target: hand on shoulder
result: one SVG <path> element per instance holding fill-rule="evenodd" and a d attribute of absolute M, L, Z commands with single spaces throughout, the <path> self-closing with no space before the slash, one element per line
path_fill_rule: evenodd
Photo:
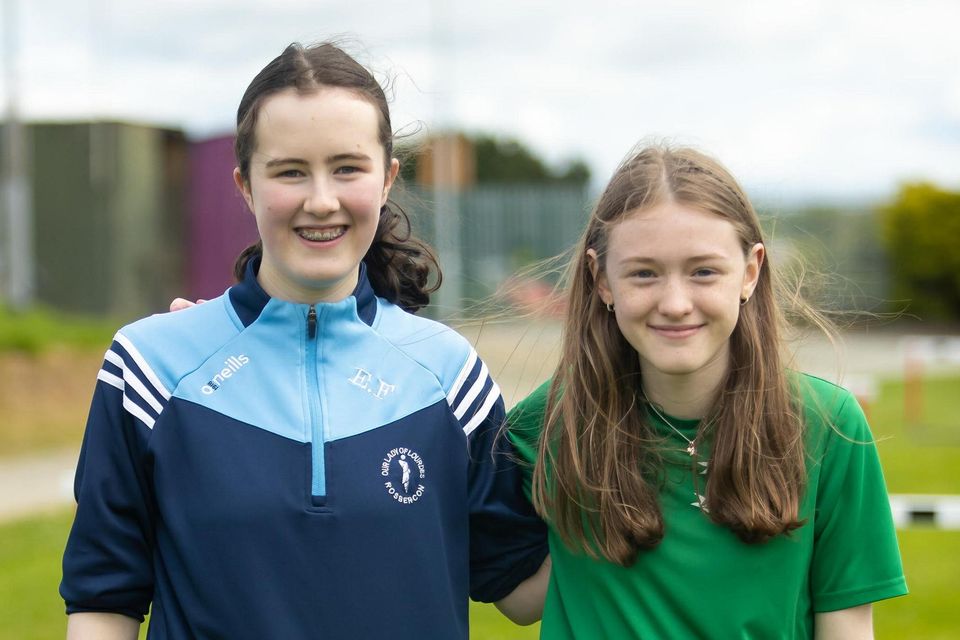
<path fill-rule="evenodd" d="M 199 299 L 195 302 L 192 302 L 183 298 L 177 297 L 170 304 L 169 311 L 174 312 L 189 308 L 198 304 L 206 303 L 206 299 Z"/>

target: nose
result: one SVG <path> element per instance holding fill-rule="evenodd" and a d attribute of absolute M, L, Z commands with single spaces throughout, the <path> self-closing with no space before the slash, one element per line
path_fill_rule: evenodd
<path fill-rule="evenodd" d="M 661 296 L 658 305 L 658 310 L 663 316 L 673 318 L 679 318 L 691 313 L 693 306 L 691 292 L 686 284 L 678 281 L 671 280 L 665 283 L 661 291 Z"/>
<path fill-rule="evenodd" d="M 311 188 L 304 201 L 303 208 L 306 212 L 319 216 L 325 216 L 333 213 L 339 210 L 339 200 L 334 186 L 327 181 L 321 178 L 316 178 L 311 183 Z"/>

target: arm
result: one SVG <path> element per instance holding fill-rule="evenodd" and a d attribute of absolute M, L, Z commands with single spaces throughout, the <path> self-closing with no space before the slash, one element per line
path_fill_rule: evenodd
<path fill-rule="evenodd" d="M 509 440 L 501 430 L 504 419 L 504 407 L 499 388 L 490 377 L 486 367 L 474 354 L 465 363 L 458 378 L 462 383 L 459 390 L 452 393 L 451 409 L 458 418 L 466 435 L 469 459 L 467 475 L 470 559 L 470 598 L 483 602 L 497 602 L 505 599 L 523 583 L 537 573 L 548 554 L 546 526 L 536 513 L 523 492 L 522 475 Z"/>
<path fill-rule="evenodd" d="M 132 618 L 119 614 L 92 612 L 80 612 L 68 615 L 67 634 L 67 640 L 136 640 L 139 632 L 140 622 Z"/>
<path fill-rule="evenodd" d="M 153 553 L 154 523 L 150 478 L 143 462 L 151 429 L 163 408 L 161 390 L 154 385 L 155 376 L 145 374 L 143 368 L 148 366 L 127 338 L 118 333 L 99 372 L 77 468 L 74 491 L 77 502 L 77 510 L 63 556 L 63 573 L 60 589 L 68 614 L 120 614 L 141 622 L 149 609 L 154 587 Z"/>
<path fill-rule="evenodd" d="M 872 604 L 865 604 L 857 607 L 815 614 L 814 629 L 814 640 L 873 640 L 872 609 Z"/>
<path fill-rule="evenodd" d="M 551 559 L 548 555 L 536 573 L 518 585 L 509 595 L 495 603 L 497 609 L 513 622 L 519 625 L 530 625 L 541 619 L 551 570 Z"/>
<path fill-rule="evenodd" d="M 810 571 L 812 606 L 817 617 L 815 627 L 818 637 L 842 637 L 843 634 L 821 635 L 819 627 L 822 612 L 828 630 L 860 612 L 868 632 L 870 627 L 870 610 L 864 605 L 907 593 L 891 510 L 876 446 L 865 417 L 856 400 L 851 394 L 828 387 L 809 392 L 813 397 L 808 406 L 830 402 L 837 408 L 808 409 L 813 459 L 820 460 L 818 465 L 808 465 L 811 491 L 815 492 L 815 509 L 812 513 L 814 542 Z M 855 638 L 872 636 L 849 635 Z"/>

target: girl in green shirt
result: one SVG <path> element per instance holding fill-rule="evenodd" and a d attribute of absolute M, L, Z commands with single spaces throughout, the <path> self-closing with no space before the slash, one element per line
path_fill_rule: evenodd
<path fill-rule="evenodd" d="M 872 638 L 871 602 L 906 593 L 889 505 L 873 439 L 861 410 L 849 392 L 822 380 L 787 371 L 780 356 L 785 311 L 799 311 L 823 326 L 816 313 L 780 291 L 755 212 L 737 181 L 718 162 L 689 148 L 642 147 L 625 160 L 606 187 L 579 242 L 569 271 L 569 302 L 561 361 L 553 378 L 510 412 L 510 436 L 529 463 L 528 489 L 536 508 L 549 523 L 552 566 L 542 627 L 543 638 Z"/>

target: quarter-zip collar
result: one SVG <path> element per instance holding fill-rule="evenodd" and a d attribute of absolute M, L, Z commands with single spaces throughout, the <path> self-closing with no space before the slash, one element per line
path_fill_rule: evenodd
<path fill-rule="evenodd" d="M 248 262 L 243 280 L 229 289 L 229 298 L 237 315 L 245 327 L 255 322 L 271 298 L 260 285 L 256 277 L 260 266 L 261 256 L 256 256 Z M 373 325 L 377 309 L 376 295 L 366 275 L 366 265 L 360 262 L 358 282 L 351 295 L 356 299 L 357 314 L 362 321 L 369 326 Z"/>

